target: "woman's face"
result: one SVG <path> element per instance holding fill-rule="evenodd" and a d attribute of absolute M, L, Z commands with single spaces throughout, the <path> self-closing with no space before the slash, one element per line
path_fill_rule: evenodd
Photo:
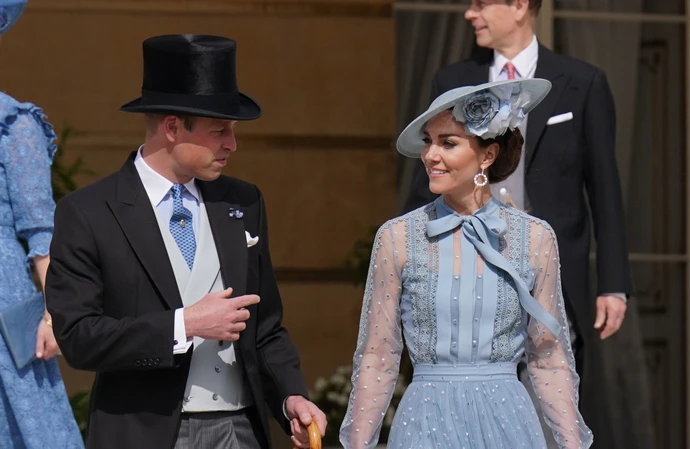
<path fill-rule="evenodd" d="M 498 145 L 493 144 L 486 148 L 481 148 L 476 137 L 468 135 L 465 131 L 464 125 L 456 120 L 448 109 L 434 117 L 426 124 L 424 131 L 424 141 L 425 145 L 421 156 L 429 177 L 429 188 L 434 194 L 468 193 L 475 189 L 474 176 L 490 166 L 497 154 Z"/>

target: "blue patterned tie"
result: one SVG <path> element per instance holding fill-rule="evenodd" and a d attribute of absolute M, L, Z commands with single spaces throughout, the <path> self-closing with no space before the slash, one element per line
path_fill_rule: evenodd
<path fill-rule="evenodd" d="M 191 211 L 183 206 L 182 198 L 182 194 L 185 189 L 183 185 L 175 183 L 171 189 L 171 193 L 173 198 L 173 213 L 170 220 L 169 229 L 181 252 L 190 270 L 192 269 L 196 250 L 196 243 L 192 225 L 193 217 Z"/>

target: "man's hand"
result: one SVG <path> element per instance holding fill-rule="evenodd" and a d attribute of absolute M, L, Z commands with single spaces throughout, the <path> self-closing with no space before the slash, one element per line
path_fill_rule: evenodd
<path fill-rule="evenodd" d="M 285 406 L 287 414 L 290 419 L 290 425 L 292 433 L 292 440 L 295 447 L 309 449 L 309 439 L 306 427 L 310 425 L 314 419 L 323 437 L 325 433 L 327 423 L 325 414 L 312 403 L 302 396 L 295 395 L 287 398 Z"/>
<path fill-rule="evenodd" d="M 600 337 L 602 340 L 607 338 L 617 332 L 622 324 L 627 307 L 626 303 L 619 297 L 607 295 L 597 297 L 597 314 L 594 326 L 597 329 L 601 329 L 605 322 L 606 325 L 603 330 Z"/>
<path fill-rule="evenodd" d="M 59 351 L 52 327 L 47 323 L 53 323 L 50 316 L 47 312 L 39 324 L 37 332 L 36 357 L 40 359 L 48 360 L 56 355 Z"/>
<path fill-rule="evenodd" d="M 250 316 L 247 306 L 259 303 L 259 297 L 255 295 L 247 295 L 233 298 L 229 298 L 232 293 L 233 289 L 229 288 L 222 291 L 206 294 L 203 298 L 193 305 L 185 308 L 183 312 L 186 334 L 188 338 L 196 336 L 209 340 L 216 340 L 235 341 L 239 339 L 239 333 L 246 328 L 245 322 Z"/>

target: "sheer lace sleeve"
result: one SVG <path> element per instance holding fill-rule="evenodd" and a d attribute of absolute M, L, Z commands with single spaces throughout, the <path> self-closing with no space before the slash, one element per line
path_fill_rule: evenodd
<path fill-rule="evenodd" d="M 29 248 L 28 259 L 30 260 L 39 255 L 47 255 L 52 236 L 55 205 L 52 195 L 51 176 L 51 165 L 57 148 L 53 142 L 55 135 L 51 126 L 47 121 L 39 108 L 27 103 L 17 105 L 0 123 L 1 134 L 0 139 L 0 162 L 4 167 L 15 226 L 17 234 L 26 240 Z"/>
<path fill-rule="evenodd" d="M 538 302 L 553 316 L 559 321 L 562 330 L 557 339 L 537 321 L 532 319 L 529 326 L 529 336 L 527 344 L 528 368 L 532 383 L 539 398 L 546 422 L 551 429 L 559 447 L 568 449 L 587 448 L 592 444 L 593 437 L 591 432 L 584 422 L 578 410 L 578 396 L 579 377 L 575 370 L 574 356 L 571 349 L 568 326 L 561 287 L 559 254 L 555 235 L 549 224 L 532 222 L 531 227 L 530 255 L 536 278 L 533 293 Z"/>
<path fill-rule="evenodd" d="M 347 412 L 340 431 L 340 441 L 346 449 L 359 449 L 372 448 L 377 444 L 382 422 L 394 391 L 399 372 L 400 360 L 403 347 L 400 310 L 400 300 L 402 287 L 401 274 L 405 256 L 405 240 L 403 223 L 394 224 L 387 223 L 379 229 L 375 239 L 363 301 L 358 339 L 353 364 L 352 388 Z"/>

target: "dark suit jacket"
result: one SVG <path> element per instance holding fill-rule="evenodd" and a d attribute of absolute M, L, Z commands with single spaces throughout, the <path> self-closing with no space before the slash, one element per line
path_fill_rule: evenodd
<path fill-rule="evenodd" d="M 152 207 L 134 165 L 134 152 L 120 171 L 64 197 L 57 206 L 46 289 L 48 310 L 52 315 L 55 334 L 64 357 L 72 368 L 97 372 L 91 398 L 88 447 L 96 449 L 172 448 L 180 420 L 181 406 L 193 349 L 183 356 L 173 356 L 174 310 L 183 306 L 181 298 Z M 214 182 L 198 182 L 207 210 L 219 257 L 224 285 L 235 288 L 232 295 L 259 294 L 260 304 L 248 307 L 251 316 L 235 347 L 243 361 L 246 378 L 255 402 L 255 432 L 267 448 L 271 442 L 264 402 L 288 432 L 289 425 L 282 412 L 283 400 L 290 395 L 307 395 L 296 350 L 282 325 L 282 306 L 269 255 L 267 222 L 262 196 L 256 186 L 233 178 L 222 176 Z M 257 245 L 247 249 L 245 230 L 260 237 Z M 242 220 L 229 217 L 230 207 L 243 210 Z"/>
<path fill-rule="evenodd" d="M 543 78 L 552 81 L 552 89 L 544 101 L 530 113 L 527 121 L 525 187 L 531 206 L 530 214 L 547 221 L 555 229 L 560 249 L 562 281 L 569 314 L 583 337 L 587 339 L 594 323 L 595 303 L 588 293 L 588 273 L 590 242 L 590 223 L 586 199 L 591 209 L 597 246 L 597 294 L 621 292 L 630 295 L 632 291 L 620 182 L 615 159 L 615 112 L 613 100 L 605 75 L 600 69 L 575 59 L 556 54 L 540 44 L 535 78 Z M 454 88 L 488 82 L 493 52 L 483 52 L 473 59 L 446 66 L 435 75 L 431 98 Z M 405 213 L 430 202 L 436 197 L 428 190 L 428 178 L 422 164 L 417 164 L 412 189 L 405 206 Z M 573 120 L 547 126 L 547 118 L 572 111 Z"/>

